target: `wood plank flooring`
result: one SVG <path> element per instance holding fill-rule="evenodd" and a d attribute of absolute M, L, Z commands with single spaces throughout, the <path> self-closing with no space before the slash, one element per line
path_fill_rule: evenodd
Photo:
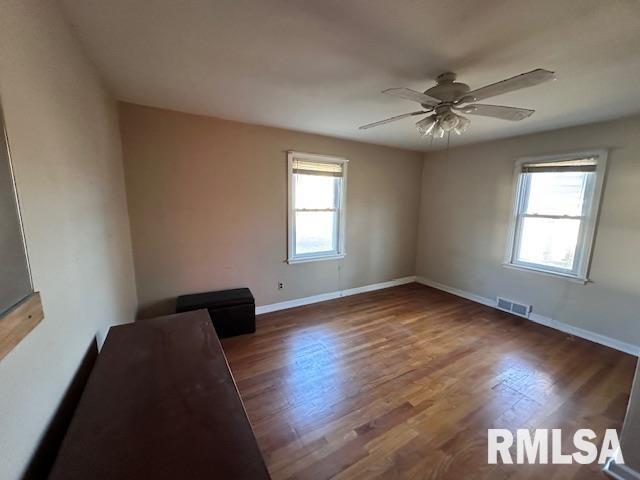
<path fill-rule="evenodd" d="M 592 428 L 601 440 L 605 428 L 621 428 L 626 409 L 636 358 L 419 284 L 407 285 L 258 316 L 257 333 L 223 340 L 223 346 L 271 475 L 276 479 L 371 479 L 375 478 L 440 479 L 576 479 L 605 478 L 598 465 L 487 465 L 487 428 L 561 428 L 570 433 L 565 440 L 568 448 L 576 428 Z"/>

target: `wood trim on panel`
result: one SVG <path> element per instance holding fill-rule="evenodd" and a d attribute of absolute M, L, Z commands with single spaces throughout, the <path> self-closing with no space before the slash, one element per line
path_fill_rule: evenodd
<path fill-rule="evenodd" d="M 0 318 L 0 361 L 41 321 L 44 317 L 40 294 L 39 292 L 34 292 L 20 302 L 5 313 Z"/>

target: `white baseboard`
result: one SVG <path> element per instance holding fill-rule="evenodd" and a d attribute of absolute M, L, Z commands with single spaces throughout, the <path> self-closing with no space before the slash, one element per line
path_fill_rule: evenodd
<path fill-rule="evenodd" d="M 455 295 L 487 306 L 494 307 L 496 306 L 496 301 L 468 292 L 436 282 L 432 280 L 423 277 L 417 276 L 416 278 L 416 282 L 434 288 L 450 293 Z"/>
<path fill-rule="evenodd" d="M 640 473 L 628 466 L 624 464 L 619 464 L 614 461 L 612 457 L 604 464 L 603 470 L 607 475 L 616 480 L 640 480 Z"/>
<path fill-rule="evenodd" d="M 296 307 L 325 301 L 347 296 L 358 294 L 405 284 L 415 282 L 416 276 L 408 276 L 384 282 L 338 291 L 331 292 L 302 298 L 266 305 L 256 307 L 256 314 L 262 314 Z"/>
<path fill-rule="evenodd" d="M 610 337 L 577 327 L 568 324 L 557 320 L 534 313 L 528 318 L 532 321 L 572 335 L 636 356 L 640 356 L 640 346 L 635 345 L 618 340 Z M 487 306 L 496 308 L 496 300 L 484 297 L 465 291 L 439 283 L 423 277 L 418 276 L 415 281 L 424 285 L 432 287 Z"/>

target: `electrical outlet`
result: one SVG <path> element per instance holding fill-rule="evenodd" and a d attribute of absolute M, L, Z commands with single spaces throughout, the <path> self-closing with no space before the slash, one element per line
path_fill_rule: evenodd
<path fill-rule="evenodd" d="M 282 282 L 278 282 L 278 289 L 280 290 L 284 289 L 284 283 Z"/>

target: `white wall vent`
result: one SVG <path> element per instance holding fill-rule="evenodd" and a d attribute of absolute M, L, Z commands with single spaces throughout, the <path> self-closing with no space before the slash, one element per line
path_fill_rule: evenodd
<path fill-rule="evenodd" d="M 522 317 L 529 318 L 529 315 L 532 309 L 531 305 L 521 303 L 501 297 L 497 297 L 497 303 L 496 305 L 498 309 L 509 312 Z"/>

